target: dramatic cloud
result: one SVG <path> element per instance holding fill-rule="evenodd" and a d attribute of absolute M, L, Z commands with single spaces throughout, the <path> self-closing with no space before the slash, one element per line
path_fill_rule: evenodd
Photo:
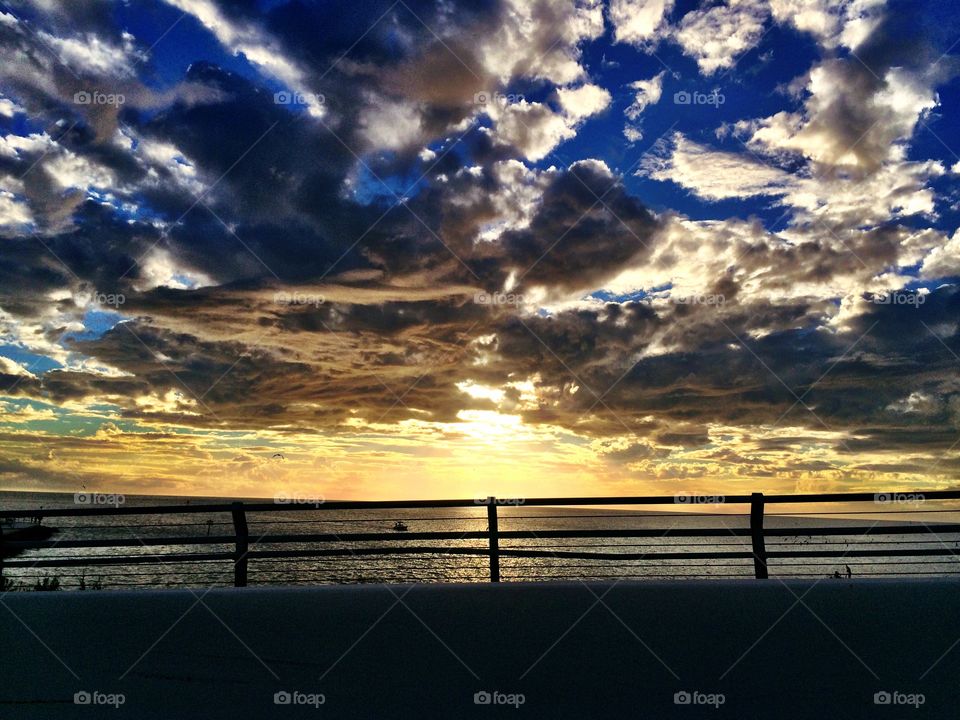
<path fill-rule="evenodd" d="M 266 494 L 323 480 L 326 496 L 641 493 L 733 487 L 812 490 L 951 483 L 960 459 L 958 160 L 950 151 L 957 64 L 927 13 L 867 0 L 664 2 L 577 0 L 374 3 L 230 2 L 211 0 L 127 3 L 12 2 L 0 15 L 0 487 L 71 489 L 94 482 L 142 492 Z"/>

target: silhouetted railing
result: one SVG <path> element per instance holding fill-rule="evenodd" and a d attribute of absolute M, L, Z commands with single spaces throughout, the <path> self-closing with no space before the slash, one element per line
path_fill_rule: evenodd
<path fill-rule="evenodd" d="M 119 586 L 158 585 L 171 576 L 188 585 L 195 576 L 210 579 L 209 563 L 226 564 L 234 586 L 246 586 L 251 575 L 265 582 L 309 579 L 314 572 L 344 569 L 321 564 L 328 559 L 376 560 L 382 564 L 358 568 L 407 578 L 399 559 L 409 555 L 424 558 L 414 569 L 429 570 L 435 580 L 597 579 L 603 577 L 768 577 L 773 569 L 786 577 L 824 576 L 823 560 L 831 560 L 827 574 L 836 577 L 866 576 L 959 574 L 960 524 L 940 521 L 942 515 L 960 513 L 960 507 L 933 508 L 929 505 L 960 500 L 960 491 L 780 495 L 595 497 L 410 501 L 283 502 L 243 502 L 132 507 L 124 505 L 0 511 L 0 576 L 42 569 L 125 567 L 108 585 Z M 434 510 L 476 508 L 478 515 L 403 517 L 393 528 L 367 532 L 329 530 L 331 524 L 389 523 L 393 518 L 364 516 L 367 511 Z M 580 508 L 670 505 L 673 511 L 588 514 Z M 424 525 L 441 522 L 471 525 L 486 520 L 486 529 L 446 530 L 408 530 L 406 522 Z M 53 536 L 26 532 L 25 521 L 12 525 L 10 520 L 28 518 L 35 526 L 60 521 Z M 518 514 L 544 508 L 576 508 L 580 514 Z M 528 526 L 560 519 L 569 527 L 516 528 L 512 524 L 525 520 Z M 317 526 L 325 532 L 275 532 L 276 528 L 292 525 Z M 166 519 L 183 516 L 207 518 L 201 522 L 145 522 L 150 518 Z M 765 527 L 765 520 L 785 517 L 800 525 Z M 653 527 L 649 518 L 675 519 L 670 527 Z M 59 573 L 86 586 L 86 569 L 82 575 Z M 870 509 L 837 510 L 833 508 L 870 503 Z M 676 527 L 682 520 L 703 525 L 708 517 L 710 526 Z M 785 512 L 769 512 L 769 506 L 804 508 Z M 263 567 L 271 561 L 287 561 L 279 570 Z M 164 567 L 163 571 L 135 571 L 136 566 Z M 826 521 L 839 515 L 871 519 Z M 313 512 L 314 518 L 296 519 L 298 512 Z M 120 524 L 98 523 L 109 518 L 128 521 Z M 903 515 L 936 519 L 903 521 Z M 483 567 L 466 562 L 472 558 L 485 561 Z M 744 525 L 731 527 L 725 520 L 739 520 Z M 133 577 L 154 578 L 143 582 L 128 582 Z M 371 580 L 362 574 L 345 581 Z M 626 569 L 641 570 L 641 574 L 615 572 Z M 459 565 L 439 567 L 454 558 Z M 575 527 L 587 520 L 592 527 Z M 131 515 L 144 521 L 129 523 Z M 679 566 L 681 573 L 665 572 Z"/>

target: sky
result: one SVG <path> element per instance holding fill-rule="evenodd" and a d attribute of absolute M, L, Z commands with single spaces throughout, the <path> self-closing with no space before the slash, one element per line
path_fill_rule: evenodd
<path fill-rule="evenodd" d="M 0 489 L 356 499 L 836 491 L 955 487 L 960 461 L 960 140 L 960 9 L 954 3 L 803 0 L 434 0 L 285 0 L 7 0 L 0 4 Z"/>

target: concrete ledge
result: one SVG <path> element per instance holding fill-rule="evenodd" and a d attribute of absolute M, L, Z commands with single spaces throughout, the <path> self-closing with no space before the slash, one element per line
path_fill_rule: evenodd
<path fill-rule="evenodd" d="M 15 593 L 4 596 L 0 610 L 0 718 L 494 718 L 960 718 L 956 681 L 960 664 L 960 600 L 960 581 L 832 580 L 818 582 L 747 581 L 376 586 L 137 592 Z M 122 706 L 74 705 L 74 694 L 83 691 L 125 696 Z M 274 693 L 297 691 L 322 706 L 276 705 Z M 520 705 L 475 705 L 474 694 L 482 691 L 503 693 L 497 700 L 525 701 Z M 874 704 L 874 693 L 896 691 L 893 702 L 923 698 L 922 706 Z M 714 704 L 676 705 L 674 693 L 696 691 L 695 700 Z"/>

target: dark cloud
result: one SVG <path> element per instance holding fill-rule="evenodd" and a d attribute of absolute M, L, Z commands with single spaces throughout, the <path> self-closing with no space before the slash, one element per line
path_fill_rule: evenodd
<path fill-rule="evenodd" d="M 626 264 L 638 262 L 650 247 L 657 224 L 652 214 L 635 198 L 630 196 L 618 181 L 592 163 L 579 163 L 555 179 L 543 192 L 543 205 L 527 229 L 507 233 L 502 239 L 505 255 L 503 263 L 507 269 L 519 273 L 521 286 L 542 285 L 568 290 L 588 290 L 602 284 Z"/>
<path fill-rule="evenodd" d="M 553 426 L 600 440 L 631 434 L 630 445 L 605 446 L 602 455 L 615 464 L 666 460 L 674 451 L 775 472 L 766 458 L 710 446 L 716 426 L 736 426 L 751 436 L 758 455 L 802 451 L 820 442 L 842 454 L 950 448 L 960 415 L 958 291 L 948 284 L 906 304 L 870 304 L 863 294 L 840 298 L 841 288 L 865 287 L 915 253 L 906 224 L 858 222 L 865 210 L 854 202 L 818 233 L 773 236 L 756 220 L 699 227 L 672 213 L 657 214 L 599 159 L 548 169 L 522 164 L 515 148 L 494 142 L 477 119 L 472 95 L 520 80 L 541 95 L 579 51 L 567 4 L 541 1 L 530 7 L 534 28 L 503 52 L 503 73 L 490 72 L 484 47 L 511 19 L 505 3 L 280 3 L 264 14 L 253 1 L 217 5 L 304 77 L 296 91 L 324 93 L 323 117 L 274 101 L 281 80 L 264 67 L 198 58 L 165 87 L 151 75 L 149 64 L 101 3 L 45 4 L 0 29 L 2 91 L 27 111 L 2 120 L 2 132 L 34 140 L 0 156 L 0 172 L 34 217 L 28 228 L 6 232 L 0 254 L 0 302 L 11 344 L 57 346 L 66 367 L 34 376 L 0 375 L 10 394 L 56 402 L 111 402 L 130 420 L 211 428 L 319 433 L 340 431 L 347 422 L 456 421 L 463 410 L 504 410 L 531 424 Z M 824 59 L 822 68 L 839 92 L 829 103 L 805 108 L 806 134 L 824 138 L 826 157 L 851 144 L 861 167 L 876 171 L 903 133 L 871 100 L 887 86 L 849 57 Z M 584 296 L 607 287 L 625 270 L 664 274 L 702 252 L 716 262 L 702 289 L 724 299 L 716 305 L 681 301 L 667 290 L 601 302 Z M 64 39 L 91 33 L 115 49 L 113 70 L 68 65 L 41 46 L 25 24 Z M 885 21 L 861 50 L 864 62 L 881 72 L 903 66 L 919 72 L 918 44 Z M 124 293 L 123 322 L 85 333 L 77 330 L 90 292 Z M 78 107 L 72 95 L 91 84 L 127 94 L 123 107 Z M 788 465 L 795 472 L 830 471 L 830 461 L 804 458 Z M 465 382 L 502 391 L 503 402 L 463 392 Z M 517 296 L 503 305 L 476 301 L 480 292 Z M 909 473 L 919 462 L 861 464 Z M 775 422 L 791 429 L 788 437 L 765 437 L 762 430 Z M 694 233 L 708 226 L 712 246 Z"/>

